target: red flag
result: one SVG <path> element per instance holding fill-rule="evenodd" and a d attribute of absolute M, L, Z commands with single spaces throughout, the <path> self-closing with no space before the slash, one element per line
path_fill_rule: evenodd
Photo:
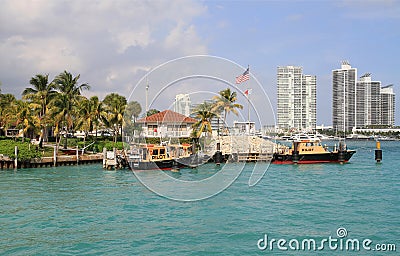
<path fill-rule="evenodd" d="M 248 89 L 243 93 L 247 96 L 250 95 L 252 93 L 252 89 Z"/>
<path fill-rule="evenodd" d="M 249 74 L 249 67 L 248 67 L 245 72 L 241 75 L 236 77 L 236 84 L 239 84 L 248 80 L 249 80 L 250 75 Z"/>

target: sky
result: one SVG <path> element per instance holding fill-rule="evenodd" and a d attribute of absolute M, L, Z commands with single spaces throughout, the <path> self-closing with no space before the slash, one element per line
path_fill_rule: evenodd
<path fill-rule="evenodd" d="M 135 99 L 145 106 L 143 90 L 132 92 L 135 87 L 148 72 L 171 60 L 193 55 L 210 55 L 225 59 L 229 70 L 225 73 L 233 81 L 248 65 L 252 76 L 246 88 L 259 86 L 268 97 L 260 97 L 258 91 L 252 97 L 258 103 L 257 111 L 262 112 L 263 103 L 276 109 L 276 74 L 278 66 L 293 65 L 303 67 L 303 74 L 317 75 L 317 124 L 332 124 L 332 70 L 340 68 L 341 61 L 346 60 L 358 70 L 358 75 L 371 72 L 373 80 L 381 81 L 382 85 L 393 84 L 398 98 L 400 78 L 398 62 L 400 55 L 400 1 L 390 0 L 338 1 L 177 1 L 87 0 L 68 1 L 58 0 L 0 0 L 0 77 L 2 93 L 12 93 L 19 99 L 24 88 L 28 87 L 30 78 L 37 74 L 48 74 L 51 80 L 65 69 L 75 76 L 80 74 L 79 82 L 91 84 L 91 89 L 83 94 L 88 97 L 97 95 L 102 99 L 106 95 L 113 92 Z M 161 109 L 171 105 L 176 89 L 159 98 L 159 104 L 152 107 Z M 151 96 L 163 86 L 149 77 Z M 203 87 L 200 81 L 186 80 L 186 85 L 192 83 L 199 91 Z M 400 124 L 399 103 L 396 107 L 396 125 Z M 260 121 L 267 124 L 274 123 L 273 117 L 266 117 Z M 186 68 L 197 69 L 196 65 L 189 64 Z M 240 100 L 245 107 L 245 97 Z M 205 85 L 204 90 L 213 90 Z"/>

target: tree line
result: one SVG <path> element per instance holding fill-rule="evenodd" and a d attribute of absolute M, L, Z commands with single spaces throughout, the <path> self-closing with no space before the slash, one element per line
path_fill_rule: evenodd
<path fill-rule="evenodd" d="M 64 149 L 67 145 L 68 133 L 72 131 L 84 131 L 86 135 L 93 132 L 97 135 L 97 131 L 105 128 L 113 131 L 115 139 L 122 134 L 122 126 L 134 127 L 136 120 L 142 111 L 141 105 L 136 101 L 128 102 L 125 97 L 116 93 L 110 93 L 101 101 L 96 95 L 88 98 L 81 94 L 92 87 L 88 84 L 79 82 L 80 75 L 74 76 L 66 70 L 58 75 L 50 82 L 48 74 L 38 74 L 32 77 L 29 81 L 30 86 L 23 90 L 21 100 L 17 100 L 13 94 L 2 94 L 0 89 L 0 135 L 5 133 L 9 128 L 21 129 L 24 137 L 34 138 L 39 135 L 39 141 L 47 140 L 48 129 L 52 129 L 58 145 L 64 136 Z M 198 122 L 194 124 L 192 137 L 198 137 L 204 132 L 211 132 L 211 120 L 216 117 L 223 118 L 224 128 L 227 116 L 230 112 L 238 115 L 237 109 L 243 109 L 242 105 L 236 103 L 237 94 L 228 88 L 219 92 L 219 96 L 214 96 L 211 102 L 205 102 L 199 105 L 194 114 Z M 145 115 L 149 115 L 160 112 L 152 108 Z"/>
<path fill-rule="evenodd" d="M 67 145 L 67 136 L 70 131 L 82 130 L 87 134 L 96 131 L 96 137 L 98 130 L 105 128 L 113 130 L 116 138 L 121 132 L 123 122 L 134 122 L 141 112 L 142 108 L 138 102 L 134 101 L 128 103 L 126 98 L 116 93 L 110 93 L 101 101 L 96 95 L 89 98 L 82 95 L 82 91 L 90 89 L 90 85 L 86 83 L 79 83 L 80 75 L 74 77 L 70 72 L 64 71 L 58 75 L 50 82 L 48 74 L 38 74 L 31 78 L 29 82 L 30 86 L 23 90 L 21 100 L 17 100 L 15 96 L 11 94 L 2 94 L 0 90 L 0 132 L 4 135 L 9 128 L 21 129 L 23 137 L 33 138 L 39 135 L 39 141 L 47 139 L 48 130 L 52 128 L 58 145 L 63 134 L 65 138 L 64 145 L 65 149 Z M 124 113 L 131 115 L 132 118 L 124 118 Z"/>

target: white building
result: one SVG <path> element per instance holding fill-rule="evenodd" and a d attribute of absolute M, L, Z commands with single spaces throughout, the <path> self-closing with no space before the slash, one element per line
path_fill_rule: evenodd
<path fill-rule="evenodd" d="M 177 138 L 190 137 L 192 130 L 192 125 L 197 122 L 197 120 L 183 115 L 170 110 L 166 110 L 138 120 L 136 122 L 142 125 L 142 136 L 149 138 L 153 137 L 172 138 Z"/>
<path fill-rule="evenodd" d="M 351 131 L 356 124 L 356 91 L 357 69 L 352 67 L 347 61 L 343 61 L 340 69 L 332 70 L 333 83 L 332 85 L 333 91 L 332 111 L 333 126 L 334 131 Z"/>
<path fill-rule="evenodd" d="M 357 81 L 356 96 L 356 128 L 365 127 L 371 125 L 377 125 L 381 124 L 381 81 L 372 81 L 370 73 L 366 73 Z"/>
<path fill-rule="evenodd" d="M 188 116 L 190 115 L 191 107 L 191 101 L 189 95 L 190 94 L 177 94 L 175 97 L 175 102 L 174 100 L 173 108 L 174 112 L 176 112 L 186 116 Z"/>
<path fill-rule="evenodd" d="M 282 66 L 277 68 L 277 89 L 278 97 L 277 107 L 278 127 L 281 129 L 286 129 L 307 130 L 311 131 L 315 129 L 316 123 L 316 76 L 303 74 L 302 67 L 292 66 Z"/>
<path fill-rule="evenodd" d="M 395 94 L 393 90 L 393 85 L 388 85 L 381 88 L 381 118 L 382 116 L 381 123 L 383 125 L 394 126 L 395 122 Z"/>
<path fill-rule="evenodd" d="M 395 96 L 392 85 L 381 87 L 381 81 L 372 81 L 370 73 L 366 73 L 357 80 L 357 69 L 351 67 L 347 61 L 343 61 L 340 69 L 332 70 L 333 76 L 333 129 L 336 131 L 351 131 L 355 128 L 364 128 L 370 126 L 379 126 L 383 125 L 390 126 L 394 126 L 395 104 Z"/>

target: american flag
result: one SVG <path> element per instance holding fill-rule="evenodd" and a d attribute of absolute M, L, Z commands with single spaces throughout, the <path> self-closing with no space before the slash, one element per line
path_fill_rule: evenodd
<path fill-rule="evenodd" d="M 249 67 L 248 67 L 245 72 L 241 75 L 236 77 L 236 84 L 239 84 L 248 80 L 249 80 L 250 75 L 249 74 Z"/>

